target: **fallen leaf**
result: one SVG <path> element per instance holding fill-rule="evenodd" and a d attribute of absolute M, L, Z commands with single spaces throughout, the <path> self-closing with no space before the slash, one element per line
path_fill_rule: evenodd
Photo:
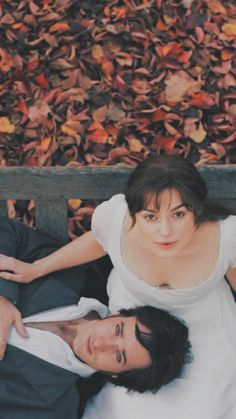
<path fill-rule="evenodd" d="M 11 57 L 8 53 L 7 51 L 2 48 L 0 48 L 0 71 L 3 73 L 8 73 L 10 69 L 11 69 L 13 65 L 13 61 Z"/>
<path fill-rule="evenodd" d="M 212 0 L 207 3 L 209 9 L 214 13 L 218 13 L 222 14 L 227 15 L 227 11 L 223 5 L 222 2 L 216 0 Z"/>
<path fill-rule="evenodd" d="M 222 31 L 228 36 L 236 36 L 236 23 L 226 23 L 222 25 Z"/>
<path fill-rule="evenodd" d="M 198 128 L 197 128 L 190 133 L 189 136 L 194 142 L 199 143 L 203 142 L 206 137 L 207 132 L 204 129 L 202 124 L 200 123 Z"/>
<path fill-rule="evenodd" d="M 165 91 L 165 96 L 167 101 L 171 103 L 176 102 L 180 102 L 183 100 L 185 96 L 190 95 L 197 92 L 201 89 L 202 83 L 203 82 L 199 80 L 195 80 L 186 74 L 183 75 L 179 73 L 180 74 L 172 74 L 165 82 L 166 86 Z"/>
<path fill-rule="evenodd" d="M 79 199 L 69 199 L 68 202 L 69 207 L 72 211 L 76 211 L 80 208 L 82 201 Z"/>
<path fill-rule="evenodd" d="M 59 22 L 54 24 L 49 28 L 49 32 L 51 33 L 58 32 L 64 32 L 69 30 L 70 29 L 70 25 L 69 27 L 68 23 L 64 22 Z"/>
<path fill-rule="evenodd" d="M 51 144 L 52 140 L 52 138 L 50 137 L 46 137 L 40 140 L 42 150 L 45 152 L 47 152 Z"/>
<path fill-rule="evenodd" d="M 7 117 L 0 117 L 0 132 L 5 133 L 6 133 L 10 134 L 14 132 L 16 128 L 14 124 L 13 125 Z"/>

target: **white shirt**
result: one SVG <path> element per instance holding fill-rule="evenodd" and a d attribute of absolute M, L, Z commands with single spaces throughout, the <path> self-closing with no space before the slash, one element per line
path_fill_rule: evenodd
<path fill-rule="evenodd" d="M 25 327 L 29 335 L 29 338 L 24 338 L 19 335 L 14 326 L 11 330 L 8 340 L 9 344 L 25 351 L 48 362 L 72 372 L 78 374 L 82 377 L 87 377 L 93 374 L 96 370 L 80 361 L 74 354 L 70 346 L 60 337 L 49 331 L 30 328 L 31 327 Z M 40 322 L 61 321 L 77 319 L 85 316 L 92 311 L 96 311 L 101 318 L 107 317 L 108 313 L 108 308 L 97 300 L 83 297 L 80 300 L 77 305 L 72 305 L 49 310 L 29 316 L 23 319 L 23 323 L 32 322 Z"/>

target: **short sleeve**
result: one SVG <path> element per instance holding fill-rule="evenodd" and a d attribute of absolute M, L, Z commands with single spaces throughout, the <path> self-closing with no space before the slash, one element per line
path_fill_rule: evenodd
<path fill-rule="evenodd" d="M 113 224 L 116 212 L 121 202 L 124 202 L 124 195 L 119 194 L 114 196 L 109 200 L 104 202 L 98 206 L 96 208 L 94 212 L 92 217 L 91 228 L 94 235 L 96 239 L 107 253 L 109 239 L 111 236 L 111 231 Z"/>
<path fill-rule="evenodd" d="M 229 237 L 228 249 L 229 255 L 229 259 L 230 267 L 235 268 L 236 266 L 236 216 L 229 216 L 227 220 L 228 222 L 228 229 L 227 229 Z"/>

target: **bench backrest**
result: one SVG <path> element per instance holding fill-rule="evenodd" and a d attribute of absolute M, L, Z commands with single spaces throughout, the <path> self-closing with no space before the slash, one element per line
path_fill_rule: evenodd
<path fill-rule="evenodd" d="M 0 168 L 0 217 L 7 217 L 7 210 L 6 199 L 35 200 L 36 212 L 36 226 L 56 236 L 61 239 L 66 240 L 68 236 L 67 231 L 67 199 L 84 199 L 105 200 L 110 198 L 114 194 L 121 193 L 124 189 L 128 176 L 133 169 L 130 167 L 85 167 L 46 167 L 40 168 L 16 167 Z M 214 165 L 200 168 L 200 172 L 207 182 L 210 197 L 228 206 L 236 212 L 236 165 Z"/>

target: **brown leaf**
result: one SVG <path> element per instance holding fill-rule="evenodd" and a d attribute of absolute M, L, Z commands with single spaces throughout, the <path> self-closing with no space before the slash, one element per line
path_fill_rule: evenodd
<path fill-rule="evenodd" d="M 165 82 L 166 86 L 165 91 L 165 96 L 168 102 L 181 102 L 184 98 L 186 95 L 190 95 L 193 93 L 197 92 L 201 89 L 202 81 L 195 80 L 189 76 L 188 77 L 187 73 L 180 72 L 176 74 L 172 74 Z"/>

